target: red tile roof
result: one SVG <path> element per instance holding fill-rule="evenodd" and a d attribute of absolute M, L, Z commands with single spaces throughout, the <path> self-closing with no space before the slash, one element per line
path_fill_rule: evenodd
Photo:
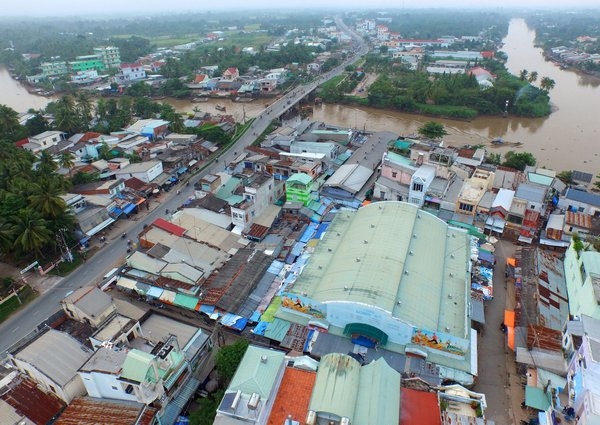
<path fill-rule="evenodd" d="M 156 413 L 156 409 L 136 403 L 126 402 L 122 402 L 111 400 L 88 398 L 75 398 L 61 415 L 54 425 L 129 425 L 133 424 L 140 425 L 150 425 Z"/>
<path fill-rule="evenodd" d="M 287 417 L 291 414 L 293 420 L 304 423 L 307 415 L 310 399 L 316 378 L 316 372 L 307 371 L 288 367 L 285 371 L 270 415 L 267 424 L 270 425 L 282 425 Z"/>
<path fill-rule="evenodd" d="M 131 189 L 138 191 L 142 191 L 146 190 L 149 186 L 150 185 L 141 180 L 135 177 L 132 177 L 124 181 L 125 186 Z"/>
<path fill-rule="evenodd" d="M 247 236 L 262 241 L 267 234 L 269 230 L 269 227 L 268 227 L 254 223 L 249 230 L 247 234 Z"/>
<path fill-rule="evenodd" d="M 566 214 L 566 224 L 575 226 L 583 228 L 592 229 L 592 218 L 590 215 L 577 212 L 567 211 Z"/>
<path fill-rule="evenodd" d="M 21 381 L 13 385 L 9 391 L 1 396 L 3 400 L 21 414 L 25 416 L 37 425 L 45 425 L 58 415 L 65 405 L 64 402 L 54 395 L 43 392 L 34 382 L 28 379 L 22 379 Z"/>
<path fill-rule="evenodd" d="M 400 424 L 407 424 L 434 425 L 441 425 L 440 412 L 436 393 L 413 390 L 414 389 L 401 388 L 401 401 Z"/>
<path fill-rule="evenodd" d="M 161 218 L 157 218 L 152 224 L 154 226 L 158 228 L 166 231 L 172 234 L 180 237 L 183 236 L 187 229 L 184 228 L 169 222 Z"/>

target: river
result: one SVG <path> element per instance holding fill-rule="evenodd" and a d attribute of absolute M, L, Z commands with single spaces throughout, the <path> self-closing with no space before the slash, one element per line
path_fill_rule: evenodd
<path fill-rule="evenodd" d="M 545 60 L 540 49 L 534 47 L 535 32 L 529 28 L 524 20 L 516 18 L 511 20 L 503 49 L 508 55 L 507 67 L 515 75 L 522 69 L 538 72 L 538 81 L 545 76 L 552 78 L 557 84 L 551 92 L 551 98 L 555 111 L 548 118 L 532 119 L 513 117 L 482 117 L 469 122 L 439 119 L 434 120 L 442 123 L 450 134 L 444 139 L 447 144 L 457 146 L 468 144 L 487 144 L 492 152 L 503 153 L 510 149 L 529 152 L 535 155 L 539 165 L 560 171 L 574 169 L 590 172 L 596 174 L 600 165 L 598 141 L 600 124 L 597 117 L 600 110 L 600 80 L 568 70 L 562 70 L 551 62 Z M 339 126 L 366 129 L 371 131 L 388 130 L 404 135 L 415 133 L 420 126 L 431 118 L 391 111 L 328 104 L 314 107 L 313 119 Z M 29 94 L 19 83 L 13 80 L 5 69 L 0 68 L 0 103 L 8 105 L 20 112 L 32 108 L 42 108 L 51 100 Z M 234 115 L 237 120 L 258 114 L 269 100 L 261 99 L 245 104 L 222 100 L 194 104 L 188 101 L 168 100 L 180 112 L 190 112 L 195 108 L 208 112 L 219 112 L 215 109 L 216 103 L 227 107 L 227 112 Z M 521 142 L 519 147 L 495 147 L 489 143 L 495 137 L 501 137 L 508 142 Z"/>

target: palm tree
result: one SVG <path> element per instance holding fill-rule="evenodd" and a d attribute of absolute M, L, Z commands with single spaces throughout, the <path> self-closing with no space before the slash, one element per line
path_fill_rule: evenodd
<path fill-rule="evenodd" d="M 519 79 L 523 81 L 527 80 L 529 72 L 525 69 L 524 69 L 520 71 L 519 75 Z"/>
<path fill-rule="evenodd" d="M 51 219 L 55 218 L 62 214 L 67 208 L 65 200 L 60 196 L 65 193 L 62 183 L 58 177 L 55 178 L 48 178 L 42 179 L 32 185 L 32 193 L 28 198 L 31 207 L 42 215 L 43 217 Z"/>
<path fill-rule="evenodd" d="M 69 175 L 69 177 L 72 177 L 72 169 L 75 164 L 74 165 L 74 161 L 75 157 L 74 156 L 71 152 L 65 151 L 60 154 L 58 162 L 60 166 L 60 167 L 68 169 Z"/>
<path fill-rule="evenodd" d="M 529 83 L 533 83 L 537 80 L 538 76 L 538 72 L 534 71 L 532 71 L 529 75 L 528 79 Z"/>
<path fill-rule="evenodd" d="M 0 251 L 3 253 L 9 253 L 14 243 L 14 231 L 12 225 L 5 217 L 0 217 Z"/>
<path fill-rule="evenodd" d="M 18 113 L 14 110 L 8 106 L 4 105 L 0 105 L 0 134 L 5 137 L 13 141 L 14 136 L 16 135 L 21 126 L 20 125 L 18 119 Z"/>
<path fill-rule="evenodd" d="M 84 129 L 89 129 L 89 124 L 92 118 L 92 100 L 90 96 L 88 91 L 84 90 L 79 90 L 76 94 L 76 109 L 79 115 L 82 124 Z"/>
<path fill-rule="evenodd" d="M 556 84 L 554 80 L 548 77 L 542 77 L 541 81 L 540 82 L 540 88 L 545 91 L 548 92 L 554 88 Z"/>
<path fill-rule="evenodd" d="M 76 109 L 73 97 L 69 96 L 64 96 L 56 102 L 55 121 L 55 127 L 58 129 L 66 132 L 72 134 L 76 133 L 80 128 L 81 123 L 79 115 Z"/>
<path fill-rule="evenodd" d="M 14 247 L 21 252 L 30 253 L 35 252 L 39 257 L 44 257 L 41 251 L 43 247 L 53 243 L 53 233 L 48 229 L 46 220 L 43 219 L 39 213 L 30 208 L 25 208 L 12 217 L 12 231 L 15 236 Z"/>
<path fill-rule="evenodd" d="M 54 157 L 48 150 L 44 150 L 39 153 L 38 159 L 39 163 L 38 170 L 43 174 L 50 174 L 58 168 L 58 164 L 54 161 Z"/>

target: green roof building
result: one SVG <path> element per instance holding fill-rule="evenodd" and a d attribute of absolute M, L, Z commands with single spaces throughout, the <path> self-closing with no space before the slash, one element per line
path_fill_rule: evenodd
<path fill-rule="evenodd" d="M 281 317 L 300 323 L 306 322 L 306 317 L 324 322 L 332 333 L 347 336 L 355 342 L 369 346 L 381 346 L 399 353 L 412 352 L 449 367 L 476 374 L 471 354 L 470 301 L 470 238 L 466 231 L 448 226 L 445 222 L 409 203 L 393 201 L 371 203 L 357 210 L 343 210 L 338 213 L 301 274 L 282 296 Z"/>
<path fill-rule="evenodd" d="M 315 384 L 309 405 L 309 410 L 306 423 L 310 423 L 314 417 L 314 423 L 328 423 L 323 421 L 332 420 L 336 423 L 343 423 L 343 417 L 351 424 L 364 424 L 395 425 L 399 424 L 400 399 L 400 374 L 387 364 L 383 357 L 362 367 L 356 359 L 345 354 L 333 353 L 323 356 L 320 362 Z"/>
<path fill-rule="evenodd" d="M 69 68 L 73 73 L 91 70 L 101 71 L 107 68 L 99 55 L 87 55 L 85 56 L 78 56 L 75 61 L 69 62 Z"/>
<path fill-rule="evenodd" d="M 291 175 L 285 183 L 286 191 L 286 201 L 291 202 L 302 202 L 304 206 L 308 205 L 312 199 L 311 196 L 313 184 L 312 178 L 308 175 L 304 173 L 297 173 Z"/>
<path fill-rule="evenodd" d="M 214 424 L 265 424 L 268 417 L 285 370 L 285 356 L 283 352 L 267 349 L 251 345 L 247 349 L 229 386 L 226 391 L 218 409 Z"/>

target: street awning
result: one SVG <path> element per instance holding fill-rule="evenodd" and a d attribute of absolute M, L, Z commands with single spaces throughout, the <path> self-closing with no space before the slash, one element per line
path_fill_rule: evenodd
<path fill-rule="evenodd" d="M 168 290 L 164 290 L 159 299 L 160 299 L 160 301 L 170 304 L 173 304 L 176 294 L 175 292 Z"/>
<path fill-rule="evenodd" d="M 182 307 L 191 310 L 195 310 L 196 307 L 199 301 L 198 298 L 194 297 L 185 294 L 177 293 L 174 300 L 174 305 Z"/>
<path fill-rule="evenodd" d="M 163 289 L 158 287 L 154 287 L 153 285 L 148 291 L 146 295 L 149 296 L 156 298 L 160 298 L 161 294 L 163 293 Z"/>
<path fill-rule="evenodd" d="M 116 285 L 122 288 L 131 290 L 135 290 L 137 282 L 135 280 L 123 277 L 121 277 L 117 280 Z"/>
<path fill-rule="evenodd" d="M 123 212 L 126 214 L 130 214 L 136 207 L 136 205 L 131 203 L 129 203 L 123 208 Z"/>
<path fill-rule="evenodd" d="M 150 290 L 151 286 L 145 283 L 141 282 L 137 282 L 136 284 L 135 291 L 142 295 L 146 295 L 149 290 Z"/>
<path fill-rule="evenodd" d="M 196 160 L 191 160 L 190 162 L 189 160 L 188 166 L 191 167 L 198 163 L 198 161 Z"/>
<path fill-rule="evenodd" d="M 113 207 L 110 211 L 109 209 L 109 214 L 115 218 L 117 218 L 124 213 L 123 212 L 119 207 Z"/>
<path fill-rule="evenodd" d="M 550 402 L 547 395 L 541 388 L 530 386 L 526 386 L 525 391 L 525 405 L 534 409 L 542 411 L 546 411 L 550 406 Z"/>
<path fill-rule="evenodd" d="M 514 352 L 515 348 L 515 328 L 514 330 L 515 322 L 515 311 L 505 310 L 504 315 L 504 323 L 507 329 L 507 344 Z"/>
<path fill-rule="evenodd" d="M 188 169 L 187 167 L 182 167 L 177 170 L 177 174 L 181 174 L 180 175 L 185 173 L 189 170 Z"/>
<path fill-rule="evenodd" d="M 114 219 L 109 217 L 109 218 L 104 221 L 98 225 L 94 227 L 85 233 L 89 237 L 90 237 L 96 234 L 111 224 L 115 222 L 115 220 Z"/>

